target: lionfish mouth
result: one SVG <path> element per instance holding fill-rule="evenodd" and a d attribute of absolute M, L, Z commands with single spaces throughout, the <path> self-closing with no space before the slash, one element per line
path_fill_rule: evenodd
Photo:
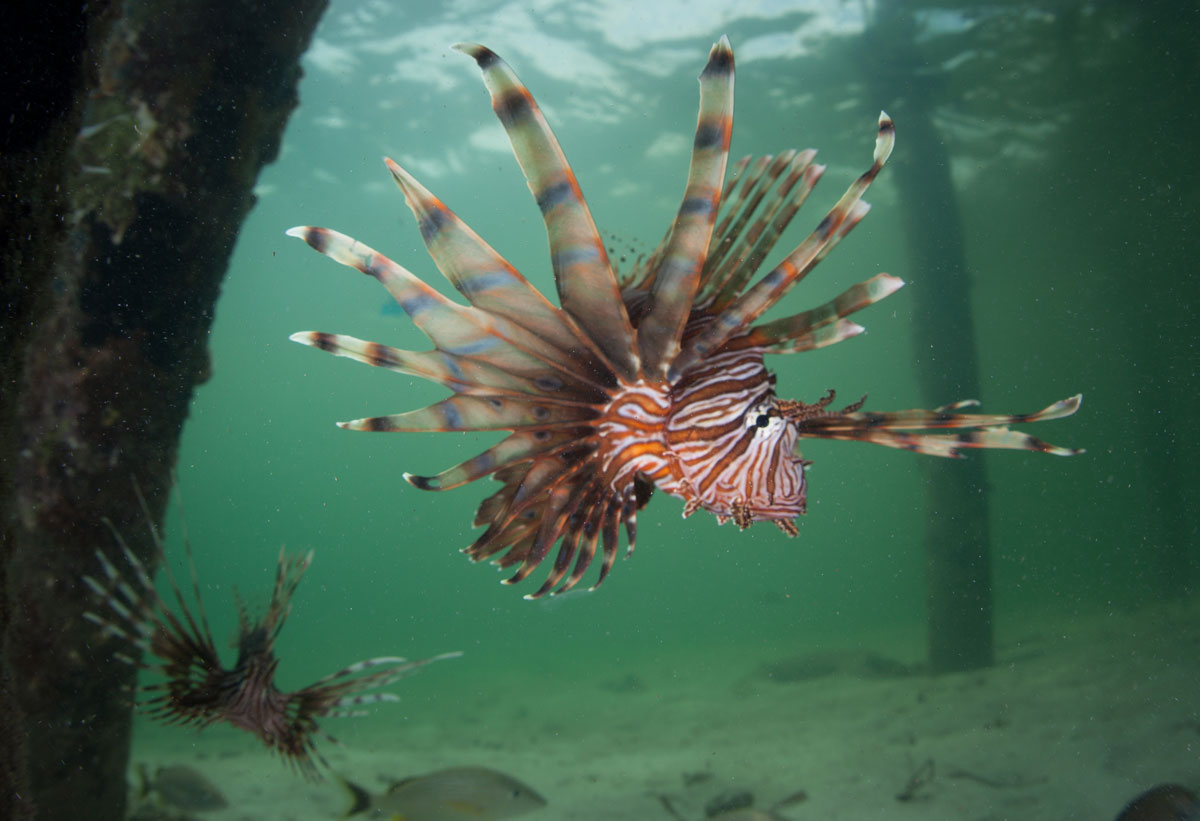
<path fill-rule="evenodd" d="M 703 508 L 742 527 L 804 512 L 803 462 L 793 455 L 796 437 L 858 440 L 940 456 L 956 456 L 965 448 L 1006 448 L 1060 454 L 1075 453 L 1006 428 L 1008 424 L 1061 418 L 1079 407 L 1078 395 L 1033 414 L 1006 416 L 962 414 L 966 401 L 931 411 L 863 412 L 861 401 L 835 412 L 828 409 L 833 393 L 813 403 L 777 399 L 764 356 L 814 351 L 858 335 L 864 328 L 846 318 L 895 292 L 904 282 L 884 272 L 853 286 L 822 306 L 770 321 L 759 320 L 863 219 L 870 208 L 862 199 L 889 158 L 896 138 L 893 121 L 880 112 L 872 161 L 801 243 L 765 274 L 760 268 L 825 171 L 812 149 L 740 160 L 726 178 L 732 128 L 734 59 L 729 41 L 722 36 L 701 73 L 699 113 L 683 200 L 657 248 L 620 277 L 610 260 L 574 174 L 531 92 L 500 57 L 482 45 L 455 46 L 475 60 L 545 224 L 559 302 L 554 304 L 408 172 L 390 159 L 385 162 L 416 219 L 428 253 L 467 304 L 451 300 L 387 256 L 335 230 L 302 225 L 287 231 L 319 252 L 380 281 L 434 347 L 414 352 L 333 333 L 300 332 L 290 339 L 328 352 L 440 384 L 452 395 L 424 409 L 339 423 L 350 430 L 398 432 L 507 431 L 502 442 L 434 476 L 404 475 L 417 488 L 440 492 L 491 476 L 503 486 L 478 507 L 473 524 L 486 529 L 464 553 L 515 570 L 506 583 L 517 583 L 553 556 L 546 580 L 529 598 L 572 589 L 602 555 L 595 587 L 604 581 L 618 554 L 622 527 L 631 553 L 636 540 L 636 515 L 654 486 L 684 501 L 684 515 Z M 780 529 L 795 535 L 791 519 Z"/>

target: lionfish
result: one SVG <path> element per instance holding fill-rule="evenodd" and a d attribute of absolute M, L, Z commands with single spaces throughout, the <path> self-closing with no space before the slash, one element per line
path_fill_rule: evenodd
<path fill-rule="evenodd" d="M 400 699 L 388 692 L 366 692 L 390 685 L 427 664 L 461 655 L 456 651 L 413 662 L 399 657 L 378 657 L 361 661 L 324 677 L 309 686 L 290 692 L 281 692 L 273 682 L 279 661 L 273 648 L 291 608 L 291 597 L 312 560 L 312 551 L 302 557 L 288 557 L 281 549 L 270 602 L 263 618 L 251 618 L 240 596 L 236 599 L 238 615 L 237 656 L 233 668 L 226 668 L 220 660 L 202 603 L 189 541 L 184 539 L 191 574 L 195 613 L 189 607 L 164 556 L 163 543 L 143 502 L 155 549 L 180 610 L 173 613 L 156 591 L 149 571 L 132 551 L 117 529 L 107 520 L 130 571 L 124 575 L 100 549 L 96 553 L 103 571 L 103 578 L 82 577 L 97 598 L 98 610 L 85 612 L 84 617 L 135 648 L 140 654 L 114 653 L 114 657 L 137 668 L 159 674 L 162 679 L 139 688 L 148 696 L 137 705 L 165 724 L 192 726 L 201 729 L 222 721 L 250 733 L 309 778 L 319 778 L 318 762 L 328 770 L 328 764 L 315 746 L 318 733 L 336 744 L 336 739 L 318 728 L 317 718 L 366 715 L 358 706 Z"/>
<path fill-rule="evenodd" d="M 846 318 L 896 291 L 904 282 L 884 273 L 851 287 L 825 305 L 764 323 L 758 319 L 832 250 L 870 210 L 862 198 L 894 148 L 893 120 L 881 112 L 872 163 L 789 256 L 751 284 L 756 272 L 824 172 L 811 149 L 740 161 L 724 184 L 732 124 L 734 61 L 728 39 L 721 37 L 700 76 L 699 114 L 683 200 L 661 244 L 619 279 L 563 152 L 530 92 L 501 58 L 482 45 L 455 45 L 475 60 L 546 225 L 559 308 L 397 163 L 384 160 L 416 218 L 427 252 L 468 304 L 452 301 L 388 257 L 333 229 L 303 226 L 287 231 L 336 261 L 378 279 L 433 344 L 431 351 L 407 351 L 334 333 L 302 332 L 290 339 L 344 357 L 439 383 L 454 394 L 421 410 L 339 423 L 342 428 L 369 431 L 509 431 L 501 442 L 435 476 L 404 475 L 407 482 L 423 490 L 445 491 L 490 475 L 504 485 L 479 506 L 473 523 L 488 529 L 463 552 L 517 570 L 505 583 L 521 582 L 558 547 L 549 576 L 527 599 L 569 590 L 581 580 L 602 544 L 597 586 L 606 578 L 618 551 L 620 525 L 625 528 L 629 554 L 636 543 L 636 515 L 655 487 L 684 501 L 684 518 L 702 508 L 744 529 L 756 521 L 770 521 L 790 537 L 806 504 L 806 462 L 796 448 L 800 437 L 854 440 L 952 458 L 969 448 L 1000 448 L 1076 454 L 1005 426 L 1068 417 L 1080 406 L 1079 395 L 1026 415 L 961 414 L 976 401 L 962 401 L 934 410 L 862 411 L 864 399 L 833 411 L 833 390 L 812 402 L 778 398 L 763 356 L 814 350 L 854 336 L 864 329 Z"/>

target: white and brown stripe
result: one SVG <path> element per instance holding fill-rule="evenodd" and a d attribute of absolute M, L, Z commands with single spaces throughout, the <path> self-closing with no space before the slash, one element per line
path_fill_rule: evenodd
<path fill-rule="evenodd" d="M 734 517 L 741 526 L 755 520 L 791 520 L 805 511 L 804 482 L 801 461 L 793 454 L 797 431 L 778 414 L 771 375 L 763 365 L 762 350 L 752 348 L 720 351 L 683 375 L 673 394 L 674 406 L 666 429 L 666 441 L 682 470 L 684 482 L 678 490 L 665 485 L 663 489 L 685 499 L 693 510 L 700 507 L 722 517 Z"/>

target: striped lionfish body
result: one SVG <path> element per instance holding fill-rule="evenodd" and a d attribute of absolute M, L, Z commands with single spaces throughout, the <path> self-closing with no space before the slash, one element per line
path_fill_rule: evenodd
<path fill-rule="evenodd" d="M 622 279 L 615 273 L 569 164 L 530 93 L 498 55 L 479 45 L 455 46 L 475 59 L 545 222 L 560 306 L 555 306 L 429 191 L 390 159 L 385 162 L 412 209 L 432 260 L 468 303 L 450 300 L 389 258 L 341 233 L 304 226 L 288 231 L 328 257 L 378 279 L 435 346 L 417 353 L 331 333 L 293 334 L 293 341 L 441 384 L 453 392 L 449 398 L 417 411 L 340 423 L 346 429 L 375 431 L 510 431 L 500 443 L 438 475 L 404 477 L 421 490 L 446 490 L 491 475 L 504 486 L 480 505 L 474 523 L 487 529 L 465 552 L 517 570 L 507 583 L 522 581 L 558 547 L 547 579 L 529 598 L 573 588 L 600 552 L 599 586 L 614 562 L 623 525 L 631 552 L 636 539 L 636 514 L 656 487 L 683 500 L 685 517 L 702 508 L 741 527 L 767 520 L 794 536 L 796 517 L 805 512 L 807 464 L 795 449 L 800 437 L 851 439 L 943 456 L 956 456 L 964 448 L 1006 448 L 1070 454 L 1005 425 L 1067 417 L 1080 405 L 1078 395 L 1033 414 L 1006 416 L 959 413 L 969 401 L 931 411 L 863 412 L 861 401 L 834 412 L 832 391 L 812 403 L 778 398 L 763 356 L 811 350 L 854 336 L 863 329 L 845 317 L 896 291 L 903 281 L 883 273 L 852 287 L 825 305 L 764 323 L 759 318 L 831 251 L 869 210 L 861 197 L 884 165 L 894 143 L 893 122 L 881 113 L 873 161 L 799 246 L 755 282 L 756 272 L 824 171 L 811 150 L 742 160 L 724 183 L 732 123 L 734 55 L 723 37 L 700 75 L 700 110 L 684 197 L 666 236 L 654 252 Z"/>
<path fill-rule="evenodd" d="M 101 550 L 96 552 L 104 574 L 83 579 L 96 596 L 97 610 L 85 613 L 86 618 L 139 651 L 135 656 L 119 651 L 115 657 L 138 668 L 159 674 L 160 679 L 141 688 L 148 696 L 138 705 L 162 723 L 205 727 L 222 721 L 257 736 L 260 741 L 310 778 L 320 777 L 314 760 L 329 769 L 315 744 L 318 732 L 331 741 L 337 741 L 319 730 L 317 718 L 366 715 L 356 708 L 372 703 L 399 700 L 392 692 L 370 692 L 389 685 L 433 661 L 457 657 L 459 652 L 413 661 L 397 657 L 379 657 L 358 662 L 325 677 L 311 685 L 292 692 L 282 692 L 273 683 L 279 661 L 273 647 L 289 612 L 291 599 L 313 555 L 287 557 L 281 550 L 272 595 L 264 617 L 252 619 L 241 600 L 237 600 L 239 629 L 236 641 L 237 657 L 232 669 L 224 666 L 215 646 L 202 603 L 189 545 L 187 550 L 192 576 L 195 613 L 188 607 L 168 564 L 162 562 L 180 611 L 174 613 L 157 593 L 147 567 L 134 554 L 118 531 L 110 525 L 129 569 L 123 574 Z M 150 526 L 158 556 L 162 559 L 162 543 L 155 529 Z"/>

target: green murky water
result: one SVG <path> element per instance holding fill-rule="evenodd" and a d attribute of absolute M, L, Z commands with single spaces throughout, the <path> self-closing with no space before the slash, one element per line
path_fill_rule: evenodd
<path fill-rule="evenodd" d="M 1197 442 L 1187 418 L 1195 388 L 1196 332 L 1189 310 L 1197 201 L 1194 154 L 1179 157 L 1195 123 L 1178 83 L 1196 60 L 1146 50 L 1157 17 L 1101 4 L 1051 11 L 1000 3 L 991 14 L 923 13 L 902 62 L 878 62 L 878 28 L 866 36 L 858 4 L 759 3 L 741 14 L 706 3 L 663 3 L 641 13 L 622 3 L 460 4 L 436 12 L 335 0 L 318 33 L 280 158 L 261 175 L 259 204 L 243 228 L 212 331 L 213 379 L 198 391 L 184 436 L 179 473 L 202 582 L 218 638 L 233 631 L 230 585 L 265 602 L 279 548 L 317 551 L 279 645 L 282 685 L 296 687 L 357 658 L 393 653 L 418 656 L 459 648 L 468 654 L 405 683 L 398 711 L 415 723 L 453 713 L 459 693 L 485 690 L 491 680 L 587 682 L 654 667 L 686 679 L 722 665 L 815 648 L 871 648 L 910 662 L 924 656 L 923 457 L 854 443 L 810 442 L 809 510 L 794 541 L 763 524 L 742 534 L 702 513 L 682 522 L 680 501 L 658 494 L 639 518 L 639 546 L 598 592 L 547 603 L 523 601 L 543 574 L 515 589 L 457 552 L 474 539 L 470 518 L 491 482 L 434 495 L 404 483 L 402 471 L 431 474 L 473 455 L 497 438 L 479 434 L 385 435 L 339 431 L 334 421 L 414 409 L 443 396 L 438 387 L 288 343 L 290 332 L 322 329 L 419 350 L 425 342 L 377 283 L 315 254 L 282 232 L 300 223 L 344 230 L 443 287 L 381 157 L 399 161 L 548 294 L 553 292 L 541 219 L 494 117 L 473 61 L 447 47 L 458 40 L 484 42 L 509 62 L 537 97 L 565 149 L 599 225 L 620 248 L 652 249 L 669 223 L 683 189 L 697 100 L 696 78 L 712 41 L 728 33 L 739 62 L 733 155 L 815 146 L 829 171 L 788 235 L 797 243 L 870 160 L 877 114 L 884 107 L 897 118 L 896 164 L 908 161 L 904 95 L 922 93 L 947 151 L 966 244 L 984 411 L 1032 411 L 1078 391 L 1086 397 L 1080 414 L 1036 431 L 1052 442 L 1089 449 L 1071 460 L 1021 453 L 988 454 L 997 632 L 1002 638 L 1082 613 L 1136 610 L 1200 571 L 1189 510 L 1195 508 Z M 811 400 L 830 387 L 882 410 L 921 406 L 915 373 L 939 365 L 912 349 L 913 293 L 929 280 L 906 263 L 902 192 L 887 169 L 869 194 L 872 214 L 784 303 L 793 313 L 883 270 L 910 285 L 858 317 L 869 332 L 830 349 L 773 360 L 781 395 Z M 881 98 L 871 72 L 886 71 L 897 99 Z"/>

